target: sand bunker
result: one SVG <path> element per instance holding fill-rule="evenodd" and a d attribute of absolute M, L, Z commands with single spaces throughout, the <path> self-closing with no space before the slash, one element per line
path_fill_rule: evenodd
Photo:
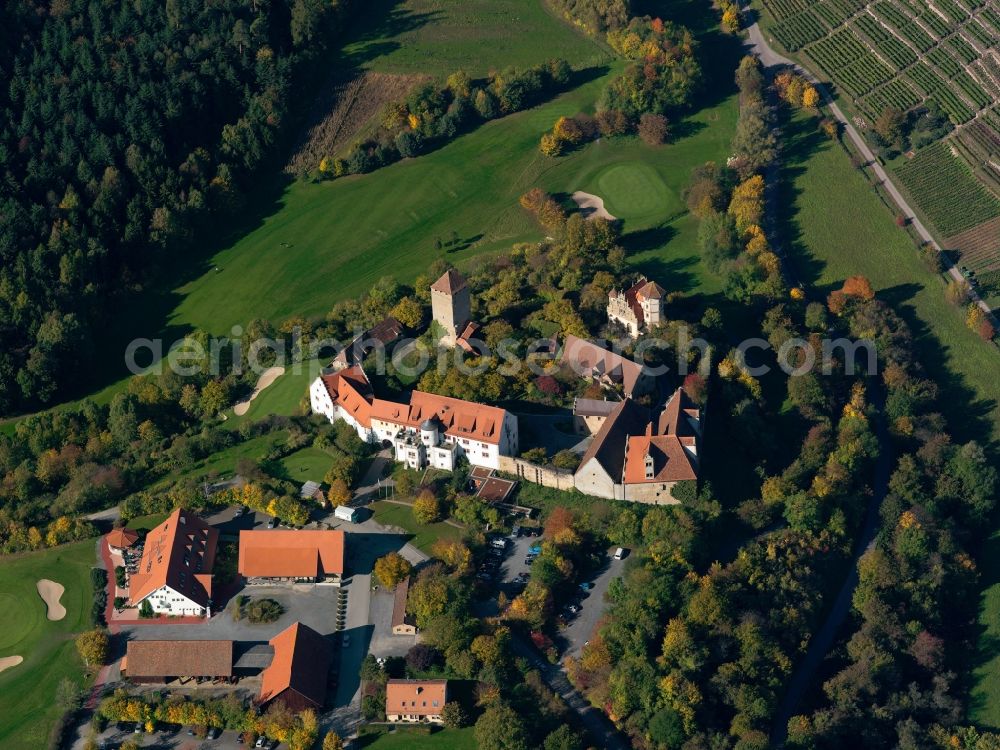
<path fill-rule="evenodd" d="M 0 657 L 0 674 L 7 669 L 18 665 L 23 662 L 23 657 L 19 655 L 14 655 L 16 656 Z"/>
<path fill-rule="evenodd" d="M 234 407 L 234 413 L 238 416 L 244 415 L 248 410 L 251 402 L 266 388 L 285 372 L 285 368 L 278 366 L 270 367 L 260 375 L 253 391 L 247 400 L 237 403 Z"/>
<path fill-rule="evenodd" d="M 66 608 L 59 602 L 65 590 L 63 585 L 47 579 L 40 579 L 36 585 L 37 589 L 40 596 L 47 606 L 47 620 L 54 621 L 62 620 L 66 615 Z"/>
<path fill-rule="evenodd" d="M 604 206 L 604 200 L 598 196 L 580 191 L 576 191 L 571 196 L 572 200 L 576 203 L 586 219 L 598 217 L 613 221 L 617 218 L 609 213 Z"/>

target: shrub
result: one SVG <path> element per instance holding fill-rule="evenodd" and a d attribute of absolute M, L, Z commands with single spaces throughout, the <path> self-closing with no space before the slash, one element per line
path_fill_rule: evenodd
<path fill-rule="evenodd" d="M 252 624 L 265 624 L 272 623 L 278 620 L 285 611 L 283 606 L 275 600 L 270 598 L 264 598 L 250 601 L 244 608 L 244 613 L 247 620 Z"/>
<path fill-rule="evenodd" d="M 648 113 L 641 115 L 638 127 L 638 133 L 641 139 L 646 143 L 650 145 L 661 145 L 667 140 L 669 133 L 669 124 L 667 118 L 663 115 Z"/>

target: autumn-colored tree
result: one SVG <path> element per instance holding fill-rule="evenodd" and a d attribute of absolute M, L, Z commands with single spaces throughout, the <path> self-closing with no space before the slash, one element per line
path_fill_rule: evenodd
<path fill-rule="evenodd" d="M 412 565 L 397 552 L 391 552 L 375 561 L 374 567 L 374 573 L 383 586 L 393 590 L 397 585 L 412 574 Z"/>
<path fill-rule="evenodd" d="M 969 329 L 978 332 L 982 323 L 986 320 L 985 314 L 979 304 L 972 302 L 967 306 L 966 315 L 966 324 Z"/>
<path fill-rule="evenodd" d="M 431 551 L 433 556 L 441 560 L 453 571 L 461 575 L 471 570 L 472 564 L 472 554 L 469 548 L 459 541 L 439 539 L 432 546 Z"/>
<path fill-rule="evenodd" d="M 691 373 L 686 375 L 683 384 L 684 390 L 695 403 L 702 406 L 705 404 L 707 395 L 707 384 L 704 378 L 698 373 Z"/>
<path fill-rule="evenodd" d="M 432 491 L 424 488 L 415 500 L 412 510 L 414 518 L 419 524 L 428 524 L 439 520 L 441 512 L 440 504 L 437 498 Z"/>
<path fill-rule="evenodd" d="M 345 481 L 341 478 L 337 478 L 331 483 L 330 488 L 327 493 L 327 498 L 333 508 L 348 504 L 354 495 Z"/>
<path fill-rule="evenodd" d="M 574 145 L 580 143 L 583 139 L 583 132 L 576 120 L 565 116 L 563 116 L 558 119 L 553 127 L 553 135 L 561 141 Z"/>
<path fill-rule="evenodd" d="M 551 133 L 544 133 L 541 137 L 539 147 L 541 153 L 547 156 L 554 157 L 558 156 L 563 152 L 564 142 Z"/>
<path fill-rule="evenodd" d="M 78 634 L 75 642 L 79 654 L 87 667 L 97 666 L 105 663 L 109 649 L 109 637 L 105 630 L 98 628 Z"/>
<path fill-rule="evenodd" d="M 638 133 L 641 139 L 646 143 L 650 145 L 658 145 L 662 144 L 667 140 L 669 133 L 669 123 L 666 117 L 660 114 L 648 113 L 643 113 L 640 118 L 638 128 Z"/>
<path fill-rule="evenodd" d="M 858 298 L 864 300 L 869 300 L 874 299 L 875 294 L 872 286 L 869 280 L 865 277 L 861 275 L 856 275 L 847 278 L 844 283 L 841 290 L 845 295 Z"/>
<path fill-rule="evenodd" d="M 813 86 L 808 84 L 804 86 L 802 93 L 802 105 L 807 108 L 814 109 L 817 107 L 820 101 L 820 96 L 818 90 Z"/>
<path fill-rule="evenodd" d="M 740 13 L 737 5 L 730 3 L 726 3 L 723 12 L 721 20 L 721 25 L 724 32 L 730 34 L 735 34 L 739 32 L 740 28 Z"/>
<path fill-rule="evenodd" d="M 537 213 L 544 201 L 550 196 L 539 188 L 536 187 L 529 190 L 520 196 L 519 201 L 521 207 L 533 213 Z"/>
<path fill-rule="evenodd" d="M 622 135 L 629 131 L 629 122 L 627 117 L 622 111 L 611 109 L 605 109 L 598 112 L 596 116 L 597 124 L 601 135 L 607 137 Z"/>
<path fill-rule="evenodd" d="M 557 506 L 549 516 L 544 525 L 544 533 L 547 538 L 554 539 L 561 531 L 574 528 L 574 517 L 572 511 L 563 506 Z"/>
<path fill-rule="evenodd" d="M 996 334 L 995 328 L 989 319 L 984 316 L 977 330 L 977 332 L 981 339 L 985 341 L 992 341 Z"/>
<path fill-rule="evenodd" d="M 736 227 L 740 232 L 745 232 L 752 225 L 760 225 L 763 217 L 764 205 L 764 178 L 760 175 L 755 175 L 736 186 L 733 192 L 728 211 L 735 221 Z"/>

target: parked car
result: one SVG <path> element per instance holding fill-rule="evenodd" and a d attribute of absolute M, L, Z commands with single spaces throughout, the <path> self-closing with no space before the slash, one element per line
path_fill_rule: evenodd
<path fill-rule="evenodd" d="M 343 636 L 342 643 L 343 648 L 348 648 L 350 645 L 350 635 L 345 633 Z"/>
<path fill-rule="evenodd" d="M 144 725 L 140 722 L 135 724 L 133 731 L 133 733 L 137 734 L 141 734 L 144 730 Z"/>
<path fill-rule="evenodd" d="M 626 548 L 618 547 L 614 554 L 614 560 L 621 560 L 628 555 L 628 551 Z"/>
<path fill-rule="evenodd" d="M 276 523 L 277 519 L 272 518 L 267 522 L 266 527 L 267 529 L 271 529 L 275 528 Z"/>
<path fill-rule="evenodd" d="M 533 565 L 534 562 L 536 558 L 534 557 L 530 557 L 530 556 L 525 558 L 524 563 L 525 565 L 529 566 Z"/>
<path fill-rule="evenodd" d="M 255 747 L 258 748 L 264 748 L 268 741 L 266 737 L 260 736 L 257 740 Z"/>
<path fill-rule="evenodd" d="M 213 740 L 219 737 L 221 733 L 221 729 L 210 727 L 207 732 L 207 739 Z"/>
<path fill-rule="evenodd" d="M 498 550 L 504 550 L 507 545 L 507 540 L 501 537 L 499 538 L 494 538 L 490 543 L 492 547 Z"/>
<path fill-rule="evenodd" d="M 245 512 L 245 508 L 241 507 L 237 507 L 234 513 L 234 517 L 241 517 Z"/>
<path fill-rule="evenodd" d="M 584 582 L 579 585 L 580 589 L 585 592 L 589 592 L 593 588 L 593 584 L 589 582 Z"/>
<path fill-rule="evenodd" d="M 541 551 L 541 544 L 534 544 L 529 549 L 529 553 L 533 555 L 538 555 Z"/>

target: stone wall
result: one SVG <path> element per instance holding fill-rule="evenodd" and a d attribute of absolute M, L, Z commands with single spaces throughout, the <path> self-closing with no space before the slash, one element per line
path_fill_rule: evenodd
<path fill-rule="evenodd" d="M 536 465 L 523 459 L 502 455 L 499 458 L 499 470 L 517 477 L 525 481 L 560 490 L 569 490 L 575 487 L 573 474 L 568 471 Z"/>

